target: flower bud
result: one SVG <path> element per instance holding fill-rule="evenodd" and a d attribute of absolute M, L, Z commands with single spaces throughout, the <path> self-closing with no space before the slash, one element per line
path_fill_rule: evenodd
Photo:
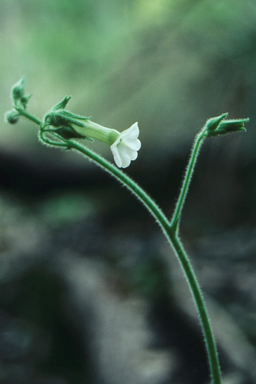
<path fill-rule="evenodd" d="M 16 110 L 12 109 L 14 110 L 7 111 L 5 114 L 5 121 L 11 124 L 14 124 L 18 122 L 19 118 L 19 114 Z"/>
<path fill-rule="evenodd" d="M 205 127 L 203 130 L 204 135 L 209 137 L 213 137 L 219 135 L 224 135 L 229 133 L 238 132 L 246 132 L 246 130 L 244 126 L 245 123 L 249 121 L 249 119 L 247 118 L 243 119 L 225 120 L 228 114 L 226 113 L 217 117 L 209 119 L 206 123 Z"/>
<path fill-rule="evenodd" d="M 13 87 L 11 93 L 11 95 L 14 100 L 15 101 L 21 99 L 24 95 L 25 91 L 24 86 L 25 88 L 25 77 L 22 77 Z"/>
<path fill-rule="evenodd" d="M 217 134 L 220 135 L 222 135 L 235 132 L 246 132 L 246 128 L 244 126 L 245 123 L 249 121 L 249 118 L 244 118 L 246 119 L 227 120 L 221 122 L 217 130 Z"/>

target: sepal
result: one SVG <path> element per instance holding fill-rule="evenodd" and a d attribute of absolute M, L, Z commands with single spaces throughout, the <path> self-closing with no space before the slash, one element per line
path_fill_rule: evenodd
<path fill-rule="evenodd" d="M 60 109 L 65 109 L 66 106 L 71 98 L 71 96 L 65 96 L 63 100 L 62 100 L 57 104 L 51 108 L 51 111 L 56 111 Z"/>
<path fill-rule="evenodd" d="M 65 139 L 71 139 L 75 138 L 82 139 L 86 139 L 90 141 L 93 141 L 93 139 L 92 139 L 80 134 L 76 131 L 70 126 L 64 126 L 59 128 L 54 131 L 55 132 L 61 136 Z"/>
<path fill-rule="evenodd" d="M 245 119 L 228 120 L 221 122 L 217 130 L 218 133 L 216 134 L 221 135 L 226 134 L 234 132 L 246 132 L 246 128 L 245 128 L 244 124 L 249 121 L 249 118 L 243 118 Z"/>
<path fill-rule="evenodd" d="M 44 122 L 46 125 L 50 125 L 56 127 L 66 126 L 67 127 L 71 127 L 72 125 L 73 124 L 83 128 L 86 125 L 80 120 L 88 120 L 89 118 L 76 115 L 64 109 L 60 109 L 56 110 L 51 110 L 46 114 L 44 118 Z"/>
<path fill-rule="evenodd" d="M 208 119 L 203 130 L 206 136 L 210 136 L 214 135 L 214 133 L 218 128 L 218 127 L 224 118 L 225 119 L 228 115 L 228 113 L 223 113 L 222 115 Z"/>

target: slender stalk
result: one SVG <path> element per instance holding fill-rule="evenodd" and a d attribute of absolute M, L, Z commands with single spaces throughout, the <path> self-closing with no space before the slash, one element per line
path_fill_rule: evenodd
<path fill-rule="evenodd" d="M 190 262 L 188 257 L 181 243 L 176 234 L 171 236 L 171 242 L 177 256 L 183 268 L 197 308 L 203 332 L 208 355 L 211 374 L 213 384 L 221 384 L 221 375 L 216 344 L 214 338 L 212 329 L 207 311 L 202 294 L 201 290 Z"/>
<path fill-rule="evenodd" d="M 22 108 L 20 108 L 16 106 L 13 107 L 22 115 L 36 124 L 40 126 L 41 126 L 42 122 L 27 112 Z"/>
<path fill-rule="evenodd" d="M 204 132 L 200 131 L 198 135 L 196 137 L 191 151 L 191 155 L 187 168 L 184 180 L 181 189 L 177 203 L 171 220 L 171 227 L 175 230 L 173 231 L 177 232 L 182 210 L 184 205 L 186 196 L 188 192 L 189 186 L 192 176 L 196 162 L 199 152 L 199 150 L 202 144 L 205 137 Z"/>

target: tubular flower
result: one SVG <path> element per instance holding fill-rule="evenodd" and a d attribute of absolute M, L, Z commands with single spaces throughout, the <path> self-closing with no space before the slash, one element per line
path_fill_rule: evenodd
<path fill-rule="evenodd" d="M 129 166 L 132 160 L 134 160 L 137 158 L 139 149 L 141 148 L 141 143 L 138 138 L 139 134 L 139 129 L 137 121 L 131 127 L 124 131 L 120 133 L 118 137 L 115 141 L 110 147 L 116 164 L 119 168 L 125 168 Z"/>
<path fill-rule="evenodd" d="M 121 132 L 111 128 L 107 128 L 92 121 L 90 118 L 81 116 L 73 113 L 65 109 L 70 97 L 65 97 L 62 101 L 52 108 L 44 117 L 44 127 L 50 126 L 54 128 L 57 133 L 66 139 L 73 138 L 84 138 L 90 140 L 97 140 L 105 143 L 110 146 L 116 165 L 120 168 L 125 168 L 129 166 L 132 160 L 136 159 L 138 155 L 137 152 L 141 147 L 141 143 L 138 138 L 139 134 L 139 128 L 137 122 L 125 131 Z"/>

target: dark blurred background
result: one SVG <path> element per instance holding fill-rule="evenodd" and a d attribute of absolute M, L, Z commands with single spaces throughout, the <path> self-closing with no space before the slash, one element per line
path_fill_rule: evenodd
<path fill-rule="evenodd" d="M 206 140 L 201 151 L 182 218 L 181 235 L 202 287 L 215 331 L 223 373 L 223 384 L 252 384 L 256 382 L 255 356 L 256 340 L 256 151 L 255 112 L 256 86 L 256 2 L 252 0 L 40 0 L 1 0 L 0 5 L 0 111 L 2 116 L 11 107 L 10 90 L 13 84 L 26 74 L 26 91 L 33 94 L 28 110 L 39 118 L 66 95 L 73 95 L 68 108 L 82 115 L 92 116 L 92 121 L 122 131 L 138 120 L 142 145 L 138 158 L 126 171 L 153 196 L 169 217 L 172 212 L 194 137 L 208 118 L 228 111 L 230 119 L 250 117 L 246 134 L 235 134 Z M 4 123 L 2 118 L 0 147 L 0 383 L 13 384 L 204 384 L 209 383 L 209 371 L 196 312 L 178 263 L 155 222 L 128 192 L 86 159 L 74 153 L 45 148 L 37 141 L 37 127 L 24 119 L 12 126 Z M 110 149 L 103 144 L 89 143 L 91 147 L 111 159 Z"/>

